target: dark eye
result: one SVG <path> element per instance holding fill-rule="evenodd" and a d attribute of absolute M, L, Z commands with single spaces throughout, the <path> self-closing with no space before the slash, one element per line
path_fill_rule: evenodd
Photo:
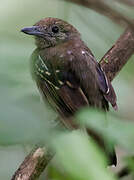
<path fill-rule="evenodd" d="M 58 33 L 59 31 L 59 27 L 57 26 L 53 26 L 52 29 L 53 34 L 54 33 Z"/>

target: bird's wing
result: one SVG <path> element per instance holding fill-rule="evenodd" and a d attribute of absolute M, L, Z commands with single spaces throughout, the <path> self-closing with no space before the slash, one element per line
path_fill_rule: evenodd
<path fill-rule="evenodd" d="M 43 57 L 37 52 L 39 51 L 35 51 L 32 55 L 31 60 L 31 70 L 33 79 L 35 80 L 40 91 L 44 99 L 45 97 L 49 103 L 63 116 L 67 117 L 72 115 L 79 109 L 84 106 L 88 105 L 88 101 L 82 90 L 78 84 L 75 82 L 77 81 L 70 71 L 70 73 L 66 72 L 62 72 L 58 69 L 57 69 L 50 64 L 45 61 L 44 56 Z"/>
<path fill-rule="evenodd" d="M 88 48 L 85 49 L 87 50 L 79 50 L 79 52 L 69 61 L 71 70 L 75 75 L 77 79 L 79 79 L 81 85 L 83 90 L 85 89 L 85 90 L 89 97 L 89 102 L 91 97 L 92 100 L 92 97 L 95 98 L 95 95 L 98 99 L 99 102 L 99 96 L 97 93 L 97 89 L 99 89 L 102 93 L 106 101 L 110 102 L 114 109 L 116 110 L 117 108 L 116 99 L 116 95 L 114 90 L 112 86 L 110 81 L 109 81 L 100 65 L 96 60 L 94 56 L 88 50 Z M 98 107 L 100 106 L 98 105 L 97 105 Z M 95 93 L 94 90 L 96 91 Z M 94 94 L 96 93 L 96 95 Z"/>

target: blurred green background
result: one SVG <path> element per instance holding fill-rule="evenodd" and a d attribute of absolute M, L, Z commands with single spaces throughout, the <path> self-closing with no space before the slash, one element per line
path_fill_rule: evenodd
<path fill-rule="evenodd" d="M 31 148 L 33 144 L 45 137 L 47 130 L 46 120 L 52 120 L 57 116 L 53 113 L 48 106 L 40 102 L 40 97 L 37 89 L 29 73 L 29 58 L 35 47 L 33 38 L 25 35 L 20 32 L 21 28 L 32 25 L 42 18 L 49 17 L 57 17 L 65 20 L 71 23 L 81 32 L 83 39 L 91 49 L 98 60 L 102 57 L 118 38 L 124 29 L 115 24 L 107 18 L 93 11 L 67 2 L 55 0 L 40 0 L 36 1 L 30 0 L 1 0 L 0 13 L 0 179 L 5 180 L 10 179 L 13 173 L 17 168 Z M 134 76 L 133 78 L 134 56 L 131 59 L 113 82 L 113 84 L 117 93 L 119 110 L 118 114 L 127 119 L 133 120 L 134 114 Z M 132 17 L 133 9 L 115 3 L 116 8 Z"/>

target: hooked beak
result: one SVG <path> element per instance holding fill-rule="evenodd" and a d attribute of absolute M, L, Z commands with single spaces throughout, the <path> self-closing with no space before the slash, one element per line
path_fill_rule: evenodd
<path fill-rule="evenodd" d="M 40 31 L 40 27 L 38 26 L 33 26 L 29 27 L 26 27 L 22 29 L 21 28 L 21 32 L 22 32 L 29 35 L 40 36 L 41 38 L 44 34 L 44 33 Z"/>

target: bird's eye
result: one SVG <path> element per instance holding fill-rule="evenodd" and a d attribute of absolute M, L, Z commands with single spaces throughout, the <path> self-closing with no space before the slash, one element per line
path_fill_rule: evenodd
<path fill-rule="evenodd" d="M 58 33 L 59 31 L 59 27 L 57 26 L 53 26 L 52 29 L 53 34 L 54 33 Z"/>

